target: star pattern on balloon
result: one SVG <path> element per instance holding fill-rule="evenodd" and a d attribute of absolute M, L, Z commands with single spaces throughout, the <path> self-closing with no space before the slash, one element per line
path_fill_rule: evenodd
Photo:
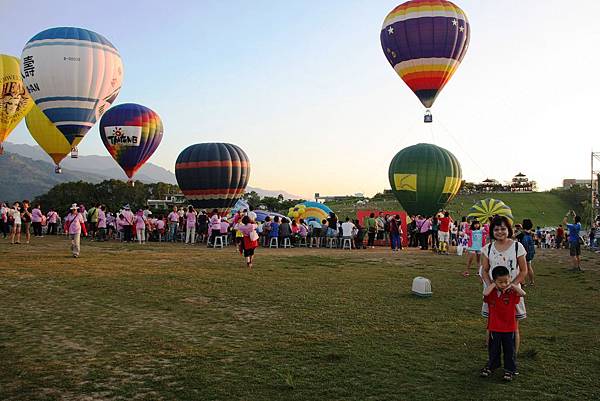
<path fill-rule="evenodd" d="M 394 34 L 394 28 L 390 26 L 388 30 L 387 30 L 389 34 L 390 35 Z"/>

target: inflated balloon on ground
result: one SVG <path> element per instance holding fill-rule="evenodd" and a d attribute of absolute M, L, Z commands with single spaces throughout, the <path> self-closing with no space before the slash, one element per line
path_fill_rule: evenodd
<path fill-rule="evenodd" d="M 447 150 L 432 144 L 421 143 L 406 148 L 397 153 L 391 162 L 388 175 L 392 191 L 398 200 L 409 215 L 432 215 L 441 209 L 456 196 L 460 188 L 462 179 L 462 173 L 460 165 L 455 156 Z"/>
<path fill-rule="evenodd" d="M 513 223 L 513 217 L 511 208 L 503 202 L 503 201 L 491 198 L 486 198 L 474 204 L 469 211 L 468 217 L 472 219 L 476 219 L 482 223 L 487 223 L 490 218 L 497 215 L 507 217 L 510 222 Z"/>
<path fill-rule="evenodd" d="M 229 209 L 234 206 L 237 201 L 243 194 L 248 182 L 250 173 L 250 163 L 246 154 L 242 149 L 235 145 L 224 143 L 202 143 L 190 146 L 181 152 L 177 159 L 175 169 L 176 178 L 180 188 L 190 202 L 197 208 L 205 209 L 209 212 L 213 209 L 217 209 L 221 215 L 226 215 Z"/>

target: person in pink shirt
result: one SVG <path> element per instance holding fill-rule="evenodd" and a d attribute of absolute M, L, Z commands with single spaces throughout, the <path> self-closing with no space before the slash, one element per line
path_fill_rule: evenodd
<path fill-rule="evenodd" d="M 143 210 L 139 209 L 136 214 L 134 218 L 135 227 L 136 229 L 137 239 L 139 244 L 145 243 L 145 238 L 146 218 L 144 217 Z"/>
<path fill-rule="evenodd" d="M 158 238 L 159 242 L 162 242 L 162 239 L 165 232 L 165 228 L 166 224 L 163 215 L 159 215 L 157 220 L 155 224 L 156 229 L 158 234 Z"/>
<path fill-rule="evenodd" d="M 101 205 L 98 209 L 98 219 L 97 223 L 98 235 L 98 240 L 101 241 L 106 241 L 106 235 L 107 221 L 106 214 L 105 209 L 106 211 L 106 207 L 105 205 Z"/>
<path fill-rule="evenodd" d="M 130 209 L 130 205 L 125 205 L 124 209 L 121 214 L 123 215 L 122 228 L 124 236 L 123 239 L 124 242 L 132 242 L 132 234 L 134 229 L 135 221 L 135 217 L 133 213 Z"/>
<path fill-rule="evenodd" d="M 42 222 L 43 214 L 41 211 L 41 206 L 40 204 L 36 204 L 31 213 L 31 220 L 35 237 L 42 237 Z"/>
<path fill-rule="evenodd" d="M 209 223 L 209 234 L 210 238 L 207 243 L 207 247 L 209 247 L 213 244 L 216 237 L 221 235 L 221 218 L 219 214 L 217 209 L 213 209 Z"/>
<path fill-rule="evenodd" d="M 253 261 L 255 249 L 258 247 L 258 239 L 259 237 L 256 231 L 257 227 L 258 227 L 256 223 L 250 219 L 247 215 L 242 218 L 241 223 L 236 224 L 236 229 L 243 234 L 243 238 L 240 244 L 240 253 L 242 253 L 245 258 L 246 262 L 248 268 L 252 269 L 253 265 Z"/>
<path fill-rule="evenodd" d="M 188 243 L 195 244 L 197 214 L 192 205 L 189 205 L 186 214 L 186 236 L 185 243 L 188 244 Z"/>
<path fill-rule="evenodd" d="M 56 235 L 57 233 L 57 228 L 58 214 L 55 210 L 51 208 L 46 215 L 48 223 L 48 229 L 47 234 L 50 235 Z"/>
<path fill-rule="evenodd" d="M 178 223 L 179 219 L 179 215 L 177 210 L 177 206 L 174 206 L 172 211 L 167 217 L 169 227 L 169 231 L 168 235 L 167 240 L 168 241 L 176 242 L 176 236 Z"/>
<path fill-rule="evenodd" d="M 73 204 L 70 209 L 71 213 L 66 217 L 65 222 L 65 231 L 69 236 L 71 240 L 71 248 L 72 254 L 74 258 L 78 258 L 80 253 L 80 237 L 83 228 L 84 235 L 86 234 L 83 216 L 79 212 L 77 204 Z"/>

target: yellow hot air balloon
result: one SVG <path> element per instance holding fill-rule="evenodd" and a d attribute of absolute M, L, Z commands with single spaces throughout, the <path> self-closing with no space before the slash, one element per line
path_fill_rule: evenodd
<path fill-rule="evenodd" d="M 11 132 L 29 111 L 33 105 L 33 101 L 30 96 L 23 83 L 21 76 L 19 61 L 16 57 L 0 54 L 0 83 L 1 87 L 0 98 L 0 154 L 4 153 L 2 144 Z"/>
<path fill-rule="evenodd" d="M 61 172 L 60 163 L 67 155 L 71 151 L 73 147 L 78 145 L 82 138 L 81 137 L 75 138 L 73 145 L 70 145 L 66 138 L 35 104 L 25 118 L 27 127 L 31 135 L 42 149 L 50 156 L 56 165 L 55 170 L 56 174 Z"/>

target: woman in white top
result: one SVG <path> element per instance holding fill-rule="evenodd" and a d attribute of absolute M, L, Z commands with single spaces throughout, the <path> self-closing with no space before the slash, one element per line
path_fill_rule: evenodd
<path fill-rule="evenodd" d="M 490 237 L 494 240 L 482 248 L 482 264 L 481 275 L 484 285 L 484 289 L 493 282 L 492 275 L 492 270 L 498 266 L 505 266 L 509 271 L 512 283 L 516 285 L 520 288 L 527 275 L 526 251 L 522 244 L 512 239 L 513 231 L 510 221 L 505 216 L 495 216 L 491 223 L 489 229 Z M 515 341 L 515 350 L 518 352 L 520 341 L 520 335 L 518 321 L 527 318 L 525 305 L 523 296 L 516 308 L 517 327 Z M 482 310 L 482 315 L 487 318 L 488 316 L 488 308 L 486 303 L 483 303 Z"/>
<path fill-rule="evenodd" d="M 21 234 L 21 217 L 20 206 L 19 202 L 15 202 L 9 212 L 9 216 L 12 216 L 13 220 L 13 224 L 11 232 L 11 244 L 20 244 Z M 15 243 L 15 241 L 15 235 L 17 239 Z"/>

